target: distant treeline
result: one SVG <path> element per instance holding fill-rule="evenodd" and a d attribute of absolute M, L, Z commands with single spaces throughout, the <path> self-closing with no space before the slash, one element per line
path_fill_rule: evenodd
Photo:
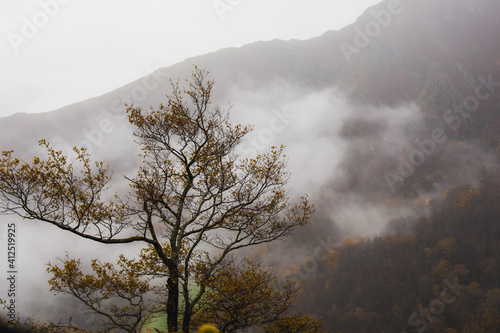
<path fill-rule="evenodd" d="M 334 332 L 431 332 L 462 333 L 500 332 L 500 175 L 498 171 L 488 176 L 477 186 L 467 185 L 445 191 L 441 200 L 434 200 L 429 203 L 431 212 L 427 217 L 392 221 L 389 227 L 393 234 L 372 239 L 348 239 L 340 246 L 330 252 L 328 259 L 319 263 L 316 273 L 308 280 L 300 297 L 300 305 L 303 311 L 321 316 L 326 324 L 331 326 Z"/>

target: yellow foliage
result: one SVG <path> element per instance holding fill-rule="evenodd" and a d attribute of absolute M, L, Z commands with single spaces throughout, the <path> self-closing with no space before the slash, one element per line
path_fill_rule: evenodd
<path fill-rule="evenodd" d="M 204 324 L 199 328 L 198 333 L 219 333 L 219 331 L 215 326 L 207 324 Z"/>
<path fill-rule="evenodd" d="M 278 320 L 271 324 L 264 327 L 264 332 L 267 333 L 320 333 L 323 325 L 322 321 L 310 317 L 306 315 L 293 314 Z"/>
<path fill-rule="evenodd" d="M 479 295 L 481 293 L 481 289 L 480 284 L 476 282 L 472 282 L 467 288 L 467 290 L 468 294 L 475 295 Z"/>
<path fill-rule="evenodd" d="M 480 195 L 480 194 L 479 190 L 475 188 L 471 188 L 468 192 L 462 195 L 459 199 L 457 204 L 456 205 L 457 208 L 465 208 L 469 202 Z"/>
<path fill-rule="evenodd" d="M 355 243 L 355 241 L 349 238 L 345 239 L 342 243 L 340 247 L 342 248 L 346 248 L 354 245 Z"/>
<path fill-rule="evenodd" d="M 270 321 L 280 317 L 295 305 L 295 293 L 298 289 L 294 282 L 288 281 L 282 286 L 278 283 L 277 278 L 269 269 L 263 269 L 260 264 L 245 260 L 239 267 L 233 264 L 228 265 L 218 272 L 207 284 L 207 291 L 202 302 L 206 305 L 200 309 L 193 320 L 197 323 L 204 323 L 208 322 L 224 324 L 229 331 L 238 329 L 242 329 Z"/>
<path fill-rule="evenodd" d="M 327 261 L 329 269 L 334 270 L 337 268 L 338 264 L 338 252 L 335 250 L 331 250 L 329 253 Z"/>
<path fill-rule="evenodd" d="M 454 276 L 461 278 L 465 278 L 469 273 L 469 269 L 467 269 L 465 265 L 461 264 L 458 264 L 453 267 Z"/>
<path fill-rule="evenodd" d="M 441 260 L 434 268 L 434 271 L 439 277 L 444 278 L 448 276 L 449 268 L 449 262 L 445 260 Z"/>
<path fill-rule="evenodd" d="M 456 245 L 457 243 L 455 238 L 451 237 L 449 238 L 443 239 L 438 242 L 438 246 L 439 248 L 445 256 L 445 257 L 450 258 L 455 251 L 456 249 Z"/>

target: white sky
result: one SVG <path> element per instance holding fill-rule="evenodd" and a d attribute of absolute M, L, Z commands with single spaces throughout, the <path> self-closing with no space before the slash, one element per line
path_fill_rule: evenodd
<path fill-rule="evenodd" d="M 27 1 L 11 0 L 0 0 L 0 117 L 19 112 L 29 113 L 50 111 L 66 105 L 103 94 L 150 73 L 154 69 L 171 65 L 187 58 L 229 47 L 237 47 L 259 40 L 288 39 L 306 39 L 320 35 L 329 30 L 337 30 L 353 22 L 365 9 L 381 0 L 166 0 L 31 0 Z M 216 3 L 221 6 L 218 12 L 215 8 Z M 35 24 L 35 30 L 29 28 L 30 24 Z"/>

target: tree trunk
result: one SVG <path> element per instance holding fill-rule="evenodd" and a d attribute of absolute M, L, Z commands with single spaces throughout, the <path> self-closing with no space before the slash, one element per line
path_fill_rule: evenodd
<path fill-rule="evenodd" d="M 177 268 L 169 270 L 170 276 L 167 281 L 168 294 L 167 301 L 167 318 L 168 332 L 178 332 L 178 322 L 177 318 L 178 314 L 179 298 L 179 280 Z"/>
<path fill-rule="evenodd" d="M 184 314 L 182 326 L 183 333 L 189 333 L 192 312 L 190 308 L 188 310 L 187 308 Z"/>

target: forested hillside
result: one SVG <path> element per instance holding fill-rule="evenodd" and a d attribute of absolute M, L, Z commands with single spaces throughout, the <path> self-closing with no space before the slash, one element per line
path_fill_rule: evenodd
<path fill-rule="evenodd" d="M 471 333 L 500 331 L 500 174 L 496 172 L 483 179 L 477 186 L 466 185 L 444 191 L 442 198 L 428 202 L 431 212 L 429 216 L 412 219 L 391 221 L 386 231 L 386 237 L 348 239 L 329 253 L 327 258 L 319 263 L 317 271 L 307 282 L 301 297 L 301 307 L 305 310 L 323 317 L 326 323 L 332 327 L 334 332 L 445 332 L 449 333 L 458 332 Z"/>

